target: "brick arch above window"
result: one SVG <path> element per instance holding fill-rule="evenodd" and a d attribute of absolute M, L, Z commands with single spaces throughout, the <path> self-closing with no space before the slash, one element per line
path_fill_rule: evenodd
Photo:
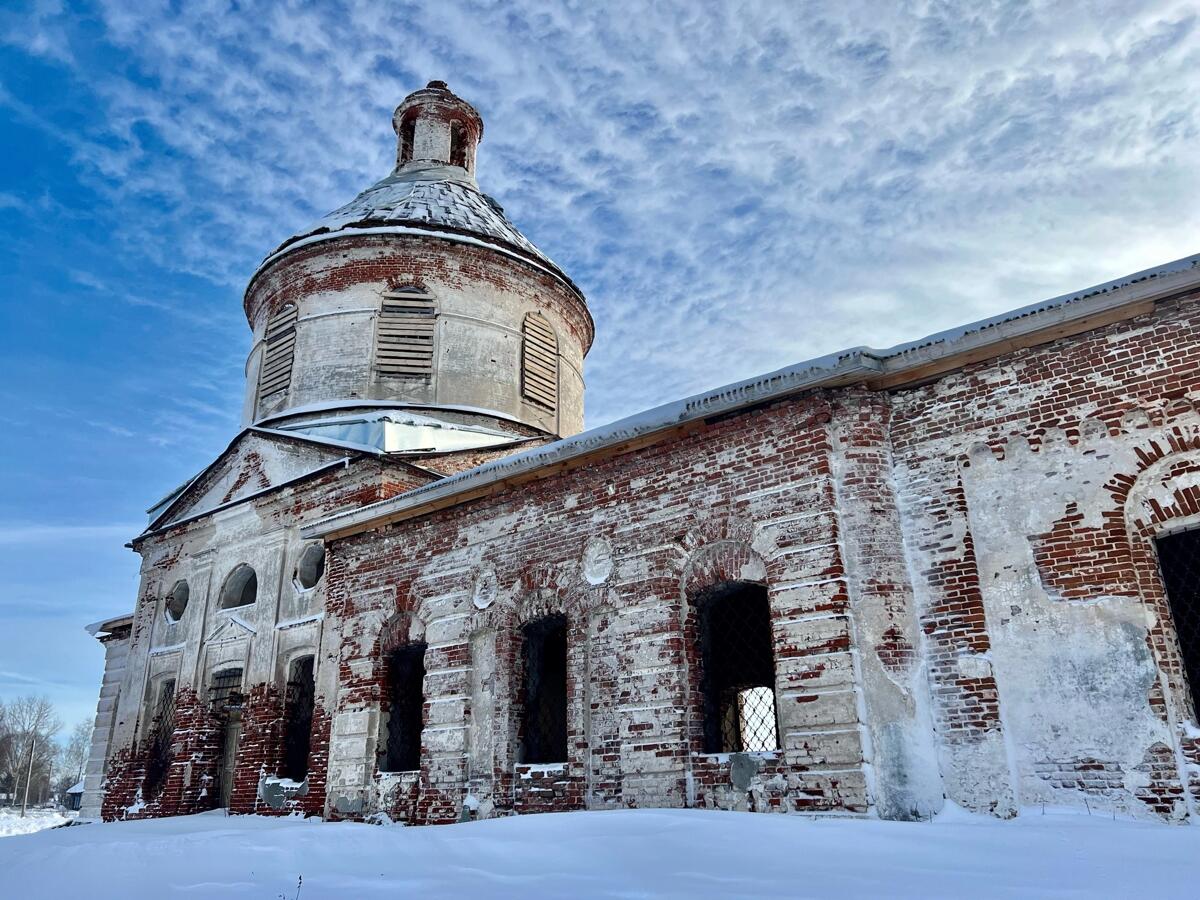
<path fill-rule="evenodd" d="M 684 567 L 681 579 L 681 590 L 684 597 L 691 601 L 710 588 L 725 583 L 739 582 L 765 585 L 767 581 L 767 564 L 763 557 L 747 544 L 739 541 L 717 541 L 698 548 L 690 555 Z"/>
<path fill-rule="evenodd" d="M 405 645 L 422 643 L 425 639 L 426 625 L 420 616 L 410 611 L 401 610 L 388 617 L 381 625 L 378 642 L 379 654 L 385 654 Z"/>

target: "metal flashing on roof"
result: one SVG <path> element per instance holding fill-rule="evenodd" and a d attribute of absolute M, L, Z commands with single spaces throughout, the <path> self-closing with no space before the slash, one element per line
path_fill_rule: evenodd
<path fill-rule="evenodd" d="M 886 383 L 891 389 L 916 380 L 922 371 L 936 374 L 981 359 L 992 358 L 1020 345 L 1033 346 L 1039 334 L 1048 333 L 1055 339 L 1054 329 L 1089 328 L 1105 314 L 1131 315 L 1148 303 L 1200 288 L 1200 253 L 1089 288 L 883 350 L 858 347 L 814 359 L 667 404 L 572 437 L 503 458 L 376 503 L 336 513 L 301 528 L 304 538 L 329 538 L 364 530 L 377 523 L 481 495 L 494 485 L 537 476 L 538 470 L 554 470 L 607 449 L 615 450 L 706 418 L 726 414 L 804 391 L 862 383 Z"/>

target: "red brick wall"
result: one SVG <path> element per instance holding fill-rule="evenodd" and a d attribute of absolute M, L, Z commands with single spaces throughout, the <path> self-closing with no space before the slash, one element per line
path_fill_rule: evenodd
<path fill-rule="evenodd" d="M 1005 465 L 1015 474 L 1034 465 L 1049 445 L 1102 472 L 1108 457 L 1116 471 L 1104 497 L 1093 499 L 1101 486 L 1078 480 L 1079 503 L 1069 502 L 1049 528 L 1027 536 L 1040 586 L 1052 600 L 1120 602 L 1121 597 L 1150 604 L 1156 625 L 1149 633 L 1156 663 L 1169 680 L 1173 708 L 1187 707 L 1171 622 L 1148 535 L 1163 522 L 1195 514 L 1197 491 L 1188 491 L 1131 529 L 1126 516 L 1126 493 L 1153 460 L 1196 446 L 1189 430 L 1149 437 L 1174 416 L 1184 416 L 1194 429 L 1193 401 L 1200 391 L 1200 342 L 1193 340 L 1200 321 L 1193 299 L 1162 303 L 1153 314 L 968 367 L 932 383 L 896 394 L 892 437 L 908 538 L 915 562 L 936 719 L 951 796 L 968 805 L 1012 813 L 1019 797 L 1008 771 L 1013 761 L 1004 743 L 1003 684 L 997 684 L 991 662 L 992 628 L 982 597 L 973 517 L 994 515 L 990 510 L 970 510 L 962 484 L 974 465 Z M 1153 812 L 1179 817 L 1179 773 L 1169 746 L 1160 743 L 1146 749 L 1142 762 L 1098 761 L 1081 745 L 1077 756 L 1045 758 L 1031 766 L 1046 782 L 1097 795 L 1110 793 L 1114 779 L 1128 777 L 1126 795 L 1140 770 L 1152 780 L 1140 797 Z M 1000 501 L 1012 504 L 1014 521 L 1040 498 L 1023 494 L 1015 477 L 1013 495 Z M 1047 489 L 1078 476 L 1061 467 L 1047 469 Z M 1168 725 L 1167 701 L 1154 686 L 1149 701 Z M 991 613 L 1008 619 L 998 602 Z M 1062 721 L 1064 735 L 1071 735 L 1072 722 Z"/>
<path fill-rule="evenodd" d="M 426 790 L 462 803 L 469 785 L 498 811 L 708 803 L 701 784 L 688 775 L 694 766 L 709 782 L 728 777 L 728 763 L 697 759 L 699 706 L 688 659 L 691 629 L 685 614 L 684 579 L 696 586 L 746 573 L 757 528 L 773 527 L 759 578 L 769 585 L 781 682 L 780 711 L 789 723 L 777 764 L 765 771 L 777 808 L 864 810 L 867 803 L 860 756 L 852 749 L 847 761 L 828 765 L 814 748 L 833 725 L 855 749 L 858 725 L 852 687 L 825 688 L 805 674 L 831 660 L 847 672 L 851 642 L 842 567 L 838 557 L 826 399 L 820 395 L 712 423 L 698 434 L 523 487 L 517 491 L 334 543 L 328 570 L 329 610 L 343 624 L 341 710 L 368 710 L 380 701 L 382 668 L 373 662 L 381 623 L 400 610 L 424 619 L 428 637 L 426 703 L 469 691 L 470 635 L 479 628 L 494 627 L 495 704 L 494 767 L 469 773 L 442 757 L 434 774 L 413 788 L 401 814 L 409 816 Z M 518 626 L 545 612 L 563 612 L 569 621 L 569 757 L 564 771 L 533 771 L 514 762 L 520 722 Z M 616 568 L 605 583 L 591 586 L 581 575 L 580 559 L 588 539 L 610 541 Z M 494 567 L 500 600 L 484 612 L 469 604 L 474 569 L 462 562 Z M 700 552 L 718 546 L 746 548 L 726 558 Z"/>

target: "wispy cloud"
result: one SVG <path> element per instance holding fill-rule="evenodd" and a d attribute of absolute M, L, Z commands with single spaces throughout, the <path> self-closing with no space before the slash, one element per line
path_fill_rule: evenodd
<path fill-rule="evenodd" d="M 1083 10 L 1049 2 L 931 3 L 742 3 L 715 8 L 681 4 L 602 4 L 571 9 L 541 3 L 266 6 L 235 16 L 216 0 L 165 7 L 111 1 L 96 6 L 106 39 L 129 57 L 128 70 L 90 78 L 102 111 L 74 141 L 76 163 L 123 215 L 117 237 L 163 264 L 239 288 L 257 260 L 293 230 L 343 201 L 386 170 L 391 151 L 388 112 L 397 99 L 430 77 L 445 77 L 486 115 L 480 177 L 522 227 L 586 287 L 600 327 L 588 370 L 592 421 L 843 345 L 884 344 L 1189 252 L 1200 214 L 1188 198 L 1200 193 L 1196 10 L 1187 2 L 1100 3 Z M 27 38 L 29 52 L 41 52 L 60 21 L 46 15 Z"/>
<path fill-rule="evenodd" d="M 32 0 L 0 11 L 0 126 L 20 130 L 9 155 L 37 143 L 0 183 L 0 226 L 12 290 L 27 300 L 6 322 L 28 391 L 6 390 L 4 420 L 38 450 L 0 450 L 14 476 L 0 503 L 0 541 L 16 564 L 35 558 L 14 607 L 129 606 L 135 559 L 124 550 L 94 564 L 110 586 L 101 599 L 76 573 L 53 573 L 57 541 L 124 542 L 139 526 L 120 524 L 220 451 L 237 427 L 248 333 L 239 301 L 247 277 L 274 246 L 387 172 L 394 152 L 389 114 L 401 97 L 433 78 L 444 78 L 486 118 L 479 179 L 527 235 L 584 287 L 598 326 L 587 368 L 590 425 L 686 394 L 850 345 L 884 346 L 1200 250 L 1200 23 L 1194 0 L 1102 0 L 1081 6 L 1044 0 L 908 1 L 738 0 L 727 4 L 622 0 L 607 3 L 332 0 L 323 4 Z M 70 665 L 98 666 L 82 642 Z M 37 646 L 27 652 L 30 667 L 50 653 Z M 76 508 L 102 523 L 70 522 Z"/>

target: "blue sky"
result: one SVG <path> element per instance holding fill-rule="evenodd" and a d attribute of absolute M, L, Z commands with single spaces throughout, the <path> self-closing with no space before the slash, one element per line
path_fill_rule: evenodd
<path fill-rule="evenodd" d="M 725 2 L 252 2 L 117 0 L 90 3 L 18 2 L 0 9 L 0 338 L 3 489 L 0 493 L 0 697 L 46 691 L 72 722 L 91 714 L 103 656 L 81 625 L 132 607 L 138 559 L 122 545 L 139 530 L 146 506 L 209 461 L 236 432 L 249 334 L 239 303 L 243 286 L 261 258 L 284 238 L 386 173 L 394 150 L 389 113 L 406 93 L 438 77 L 479 108 L 486 122 L 478 176 L 522 230 L 582 285 L 597 321 L 597 342 L 587 362 L 587 422 L 593 426 L 679 396 L 851 345 L 884 346 L 1200 251 L 1200 15 L 1194 2 Z"/>

